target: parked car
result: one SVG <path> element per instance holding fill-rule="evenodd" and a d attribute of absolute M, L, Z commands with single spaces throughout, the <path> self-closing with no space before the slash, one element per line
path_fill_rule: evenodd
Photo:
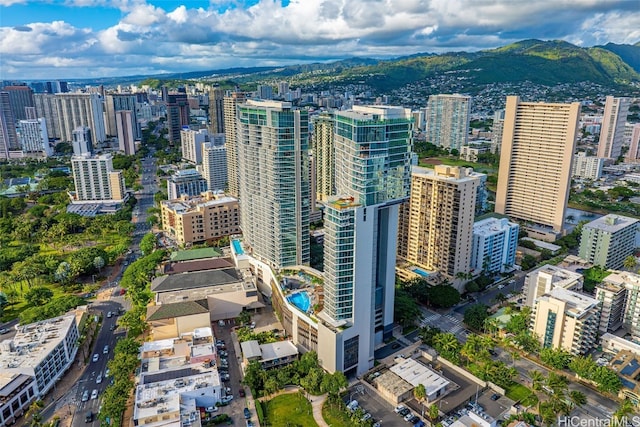
<path fill-rule="evenodd" d="M 89 398 L 89 394 L 88 390 L 85 390 L 82 395 L 81 401 L 84 402 L 88 401 Z"/>
<path fill-rule="evenodd" d="M 493 401 L 497 401 L 500 397 L 500 394 L 495 393 L 491 396 L 491 400 Z"/>
<path fill-rule="evenodd" d="M 415 415 L 409 419 L 408 422 L 412 424 L 416 424 L 416 423 L 421 420 L 420 419 L 417 415 Z"/>
<path fill-rule="evenodd" d="M 98 390 L 96 389 L 94 389 L 91 394 L 91 399 L 96 399 L 98 396 Z"/>
<path fill-rule="evenodd" d="M 369 412 L 365 413 L 361 420 L 364 422 L 372 418 L 372 416 Z"/>
<path fill-rule="evenodd" d="M 85 422 L 88 423 L 92 422 L 93 420 L 93 415 L 92 411 L 88 411 L 85 416 Z"/>
<path fill-rule="evenodd" d="M 100 384 L 102 381 L 102 376 L 100 373 L 96 379 L 96 384 Z"/>
<path fill-rule="evenodd" d="M 3 329 L 0 329 L 0 334 L 5 334 L 9 332 L 9 329 L 5 328 L 1 328 Z"/>
<path fill-rule="evenodd" d="M 406 408 L 403 409 L 398 412 L 399 415 L 404 417 L 405 416 L 410 413 L 410 409 Z"/>
<path fill-rule="evenodd" d="M 351 411 L 354 411 L 359 405 L 358 401 L 357 400 L 353 400 L 348 404 L 347 405 L 347 409 Z"/>
<path fill-rule="evenodd" d="M 114 315 L 113 314 L 110 310 L 107 314 L 107 317 L 110 318 Z"/>
<path fill-rule="evenodd" d="M 394 408 L 394 412 L 397 413 L 398 413 L 404 409 L 406 408 L 406 406 L 401 404 L 402 405 L 399 405 Z"/>
<path fill-rule="evenodd" d="M 404 420 L 408 422 L 414 415 L 410 410 L 404 417 Z"/>
<path fill-rule="evenodd" d="M 205 409 L 205 412 L 210 413 L 212 413 L 218 411 L 218 407 L 214 406 L 210 406 Z"/>
<path fill-rule="evenodd" d="M 224 397 L 220 400 L 223 402 L 228 403 L 232 401 L 233 400 L 233 396 L 231 395 L 229 395 Z"/>
<path fill-rule="evenodd" d="M 243 411 L 244 413 L 245 419 L 247 419 L 251 418 L 251 413 L 248 408 L 245 407 Z"/>

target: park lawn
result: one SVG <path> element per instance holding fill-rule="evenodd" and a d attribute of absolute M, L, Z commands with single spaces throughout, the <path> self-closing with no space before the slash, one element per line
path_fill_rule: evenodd
<path fill-rule="evenodd" d="M 269 425 L 273 427 L 285 427 L 291 425 L 295 426 L 314 427 L 318 427 L 313 417 L 311 404 L 304 396 L 297 393 L 292 394 L 284 394 L 276 397 L 268 401 L 266 405 L 266 415 Z"/>
<path fill-rule="evenodd" d="M 353 425 L 353 422 L 345 411 L 344 406 L 340 407 L 339 405 L 332 405 L 325 401 L 322 410 L 322 414 L 323 418 L 328 425 L 332 427 L 349 427 Z"/>
<path fill-rule="evenodd" d="M 517 402 L 525 399 L 529 397 L 532 393 L 530 389 L 523 385 L 518 383 L 515 383 L 507 389 L 505 394 L 509 398 Z"/>
<path fill-rule="evenodd" d="M 3 322 L 7 322 L 12 320 L 18 317 L 22 311 L 30 307 L 25 300 L 21 297 L 17 302 L 13 304 L 9 304 L 5 306 L 0 319 Z M 44 287 L 49 289 L 53 291 L 53 295 L 52 299 L 60 296 L 71 295 L 65 291 L 61 286 L 55 284 L 41 283 L 37 283 L 32 286 L 37 287 Z M 28 285 L 24 282 L 23 287 L 24 292 L 27 292 L 29 289 Z"/>

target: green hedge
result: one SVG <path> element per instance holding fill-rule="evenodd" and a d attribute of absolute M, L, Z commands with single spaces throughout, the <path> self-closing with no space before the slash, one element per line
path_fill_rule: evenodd
<path fill-rule="evenodd" d="M 261 402 L 259 400 L 255 400 L 255 403 L 256 411 L 259 421 L 261 425 L 265 424 L 264 419 L 264 413 Z"/>

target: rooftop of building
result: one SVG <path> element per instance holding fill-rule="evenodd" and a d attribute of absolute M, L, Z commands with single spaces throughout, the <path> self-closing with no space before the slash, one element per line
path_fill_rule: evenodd
<path fill-rule="evenodd" d="M 416 360 L 411 358 L 395 358 L 396 364 L 390 367 L 390 371 L 402 378 L 414 387 L 423 384 L 425 388 L 427 395 L 430 395 L 450 384 L 450 381 L 449 381 L 428 367 L 422 364 Z"/>
<path fill-rule="evenodd" d="M 542 296 L 541 299 L 552 297 L 557 300 L 564 301 L 567 305 L 565 312 L 578 317 L 584 314 L 593 308 L 598 306 L 599 301 L 589 296 L 573 291 L 565 289 L 561 287 L 554 287 L 550 292 Z"/>
<path fill-rule="evenodd" d="M 296 347 L 292 342 L 287 340 L 264 344 L 258 344 L 258 341 L 252 340 L 250 341 L 246 341 L 241 343 L 243 353 L 246 359 L 257 358 L 262 361 L 269 361 L 294 356 L 298 354 L 298 351 Z"/>
<path fill-rule="evenodd" d="M 199 209 L 203 208 L 231 203 L 238 203 L 238 199 L 230 196 L 221 195 L 210 192 L 207 192 L 200 196 L 192 197 L 185 196 L 181 198 L 162 201 L 162 205 L 176 212 L 181 214 L 198 211 Z"/>
<path fill-rule="evenodd" d="M 335 209 L 345 209 L 354 208 L 360 206 L 360 203 L 357 202 L 354 197 L 348 196 L 344 196 L 340 197 L 330 198 L 327 203 L 329 205 Z"/>
<path fill-rule="evenodd" d="M 154 321 L 200 314 L 208 314 L 209 310 L 207 300 L 199 300 L 195 301 L 187 301 L 151 306 L 147 307 L 147 321 Z"/>
<path fill-rule="evenodd" d="M 471 168 L 443 165 L 435 165 L 433 169 L 417 166 L 412 166 L 412 176 L 423 177 L 431 179 L 436 179 L 440 181 L 446 181 L 463 182 L 477 179 L 486 174 L 476 172 Z"/>
<path fill-rule="evenodd" d="M 201 248 L 172 252 L 169 259 L 173 262 L 177 262 L 208 258 L 216 257 L 220 257 L 222 254 L 214 248 L 210 247 Z"/>
<path fill-rule="evenodd" d="M 552 252 L 553 253 L 555 253 L 561 250 L 562 248 L 561 246 L 557 245 L 547 242 L 541 240 L 535 239 L 529 237 L 525 237 L 521 239 L 523 240 L 533 242 L 536 246 L 542 249 L 546 249 Z"/>
<path fill-rule="evenodd" d="M 473 234 L 484 235 L 491 235 L 497 232 L 499 232 L 507 228 L 517 226 L 517 224 L 509 221 L 507 218 L 500 218 L 490 217 L 474 222 L 473 229 Z"/>
<path fill-rule="evenodd" d="M 21 390 L 24 385 L 34 380 L 34 376 L 12 372 L 4 372 L 0 371 L 0 407 L 2 407 L 5 402 L 12 397 L 17 390 Z"/>
<path fill-rule="evenodd" d="M 169 275 L 187 272 L 232 268 L 234 265 L 233 261 L 229 258 L 213 258 L 209 259 L 198 259 L 189 261 L 177 262 L 169 262 L 164 265 L 164 273 Z"/>
<path fill-rule="evenodd" d="M 178 170 L 172 175 L 168 178 L 172 181 L 180 180 L 185 179 L 194 179 L 202 178 L 201 174 L 195 169 L 181 169 L 179 170 Z"/>
<path fill-rule="evenodd" d="M 638 382 L 638 378 L 640 378 L 640 358 L 628 350 L 621 350 L 614 357 L 609 364 L 610 368 L 617 373 L 624 387 L 630 390 L 640 392 L 640 385 Z"/>
<path fill-rule="evenodd" d="M 527 274 L 527 277 L 537 275 L 541 273 L 544 273 L 552 276 L 552 281 L 555 286 L 564 287 L 563 281 L 568 285 L 580 280 L 584 277 L 582 274 L 553 265 L 547 264 L 543 266 L 538 268 Z"/>
<path fill-rule="evenodd" d="M 184 291 L 194 290 L 201 288 L 216 287 L 215 293 L 234 292 L 242 290 L 247 291 L 255 291 L 256 287 L 249 273 L 242 272 L 234 268 L 225 268 L 225 269 L 188 272 L 158 277 L 152 281 L 151 290 L 157 293 L 161 292 Z M 200 298 L 189 298 L 192 299 L 202 299 Z"/>
<path fill-rule="evenodd" d="M 606 232 L 613 233 L 622 230 L 635 224 L 640 220 L 636 219 L 614 214 L 610 214 L 594 220 L 588 223 L 583 226 L 585 228 L 591 228 L 600 230 Z"/>
<path fill-rule="evenodd" d="M 624 271 L 611 271 L 613 272 L 601 280 L 601 284 L 597 285 L 600 287 L 605 286 L 605 289 L 617 289 L 618 286 L 624 286 L 628 284 L 637 286 L 640 285 L 640 275 L 635 273 Z M 611 285 L 611 288 L 607 287 Z"/>
<path fill-rule="evenodd" d="M 408 392 L 410 392 L 414 387 L 405 380 L 393 372 L 391 371 L 385 371 L 378 377 L 373 379 L 372 381 L 376 386 L 378 388 L 386 390 L 394 396 L 401 396 Z"/>
<path fill-rule="evenodd" d="M 249 99 L 245 101 L 245 105 L 249 106 L 253 106 L 265 108 L 286 109 L 292 108 L 292 102 L 277 101 L 273 100 L 253 99 Z"/>
<path fill-rule="evenodd" d="M 0 343 L 0 370 L 33 368 L 39 364 L 66 336 L 69 330 L 75 323 L 75 315 L 66 315 L 18 327 L 18 331 L 13 339 L 9 339 Z"/>

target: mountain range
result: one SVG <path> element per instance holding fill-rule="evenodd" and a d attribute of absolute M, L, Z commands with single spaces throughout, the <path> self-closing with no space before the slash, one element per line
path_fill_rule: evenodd
<path fill-rule="evenodd" d="M 368 85 L 378 90 L 392 90 L 443 73 L 458 74 L 468 87 L 497 83 L 515 83 L 527 81 L 535 84 L 554 85 L 567 83 L 590 82 L 609 87 L 621 87 L 640 84 L 640 42 L 633 45 L 608 43 L 602 46 L 580 47 L 561 40 L 546 41 L 529 39 L 498 48 L 474 52 L 452 52 L 441 54 L 416 54 L 388 60 L 380 60 L 369 58 L 352 58 L 334 62 L 272 67 L 240 68 L 148 76 L 153 82 L 186 80 L 219 81 L 222 86 L 233 84 L 245 84 L 286 79 L 291 81 L 291 85 L 308 86 L 355 83 Z M 141 76 L 135 76 L 138 83 L 142 80 Z"/>

